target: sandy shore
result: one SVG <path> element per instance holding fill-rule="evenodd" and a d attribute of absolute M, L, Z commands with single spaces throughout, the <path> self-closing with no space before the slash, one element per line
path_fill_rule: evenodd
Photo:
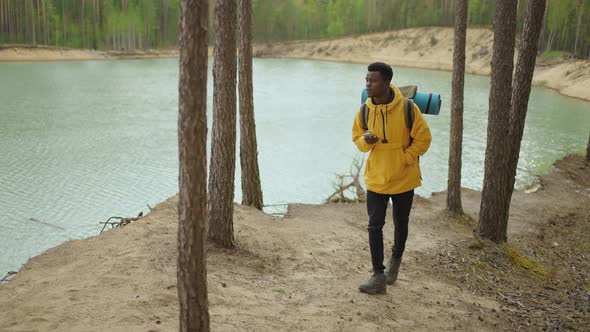
<path fill-rule="evenodd" d="M 101 60 L 136 59 L 159 58 L 173 58 L 178 56 L 178 50 L 154 50 L 118 51 L 102 51 L 88 50 L 45 47 L 29 47 L 0 45 L 0 62 L 38 62 L 61 61 L 78 61 Z"/>
<path fill-rule="evenodd" d="M 365 204 L 291 205 L 287 216 L 281 219 L 236 204 L 234 224 L 238 249 L 224 250 L 210 245 L 207 252 L 208 286 L 212 331 L 219 331 L 483 331 L 548 330 L 585 329 L 590 323 L 590 301 L 585 300 L 590 274 L 590 265 L 585 257 L 590 254 L 588 215 L 586 207 L 590 205 L 590 165 L 580 156 L 570 156 L 558 162 L 554 171 L 541 177 L 542 188 L 534 193 L 514 192 L 508 235 L 512 249 L 542 266 L 543 278 L 534 276 L 500 246 L 489 243 L 472 246 L 473 221 L 448 219 L 443 213 L 445 194 L 435 194 L 432 199 L 417 198 L 413 207 L 410 234 L 399 280 L 385 295 L 372 297 L 358 292 L 358 283 L 370 275 Z M 178 310 L 176 280 L 177 196 L 155 207 L 140 220 L 91 238 L 67 242 L 31 259 L 12 280 L 0 286 L 0 331 L 178 331 Z M 466 189 L 463 193 L 463 207 L 470 218 L 477 218 L 480 193 Z M 393 231 L 389 215 L 384 232 L 387 243 L 391 243 Z"/>
<path fill-rule="evenodd" d="M 258 57 L 280 57 L 358 63 L 366 64 L 376 61 L 383 61 L 392 65 L 395 71 L 396 66 L 452 71 L 453 45 L 453 28 L 427 27 L 354 36 L 330 40 L 314 41 L 297 41 L 282 43 L 256 45 L 254 54 Z M 590 101 L 590 60 L 578 60 L 562 58 L 549 59 L 538 57 L 533 84 L 554 89 L 565 95 Z M 492 54 L 493 32 L 485 28 L 469 28 L 467 34 L 466 59 L 466 73 L 482 75 L 490 75 Z"/>

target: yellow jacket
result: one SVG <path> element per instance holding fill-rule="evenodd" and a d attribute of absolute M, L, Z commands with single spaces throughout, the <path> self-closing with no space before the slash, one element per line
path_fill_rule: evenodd
<path fill-rule="evenodd" d="M 365 103 L 369 109 L 367 125 L 368 130 L 380 138 L 375 144 L 369 144 L 364 140 L 361 115 L 360 109 L 355 118 L 352 130 L 353 141 L 361 152 L 370 152 L 365 168 L 364 178 L 368 190 L 382 194 L 397 194 L 409 191 L 421 185 L 421 173 L 418 158 L 427 151 L 431 143 L 431 135 L 430 130 L 418 107 L 414 104 L 415 119 L 410 133 L 406 126 L 404 110 L 404 99 L 402 94 L 395 86 L 391 85 L 395 95 L 393 100 L 387 104 L 374 105 L 370 97 Z M 410 146 L 410 134 L 413 140 Z M 387 143 L 381 141 L 386 137 Z"/>

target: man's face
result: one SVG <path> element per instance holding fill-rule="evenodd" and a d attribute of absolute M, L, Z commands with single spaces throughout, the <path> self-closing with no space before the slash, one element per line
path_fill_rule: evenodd
<path fill-rule="evenodd" d="M 382 76 L 380 72 L 373 71 L 369 71 L 366 76 L 366 88 L 368 97 L 378 97 L 382 96 L 387 93 L 390 87 L 389 85 L 389 81 L 385 81 Z"/>

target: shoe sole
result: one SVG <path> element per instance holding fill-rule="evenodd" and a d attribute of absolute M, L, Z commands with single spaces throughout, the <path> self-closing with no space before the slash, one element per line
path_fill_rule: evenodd
<path fill-rule="evenodd" d="M 382 295 L 386 294 L 386 289 L 380 290 L 378 290 L 372 291 L 359 288 L 359 290 L 361 293 L 365 293 L 370 295 L 374 295 L 378 294 Z"/>

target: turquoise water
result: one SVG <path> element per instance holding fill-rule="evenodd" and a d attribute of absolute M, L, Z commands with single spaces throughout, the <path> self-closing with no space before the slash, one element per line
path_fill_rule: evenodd
<path fill-rule="evenodd" d="M 174 59 L 41 63 L 0 63 L 0 193 L 0 277 L 10 270 L 17 270 L 28 258 L 64 241 L 99 234 L 99 223 L 114 215 L 133 216 L 175 194 L 178 186 L 177 119 L 178 61 Z M 275 204 L 288 202 L 321 203 L 331 192 L 335 173 L 347 172 L 354 157 L 362 157 L 351 141 L 351 124 L 358 107 L 366 69 L 364 65 L 277 59 L 255 59 L 254 64 L 254 88 L 260 164 L 265 204 Z M 530 172 L 547 171 L 554 161 L 567 153 L 585 150 L 590 122 L 590 103 L 561 96 L 550 89 L 533 88 L 519 166 L 517 186 L 522 186 L 531 180 Z M 399 85 L 418 84 L 422 91 L 440 92 L 444 103 L 440 115 L 427 117 L 434 139 L 431 149 L 421 161 L 424 184 L 417 192 L 424 196 L 446 189 L 451 73 L 416 69 L 394 68 L 394 82 Z M 463 186 L 478 189 L 482 186 L 486 135 L 489 77 L 467 75 L 466 80 Z M 240 201 L 239 168 L 236 180 L 236 201 Z M 211 101 L 212 80 L 210 75 L 208 93 Z"/>

